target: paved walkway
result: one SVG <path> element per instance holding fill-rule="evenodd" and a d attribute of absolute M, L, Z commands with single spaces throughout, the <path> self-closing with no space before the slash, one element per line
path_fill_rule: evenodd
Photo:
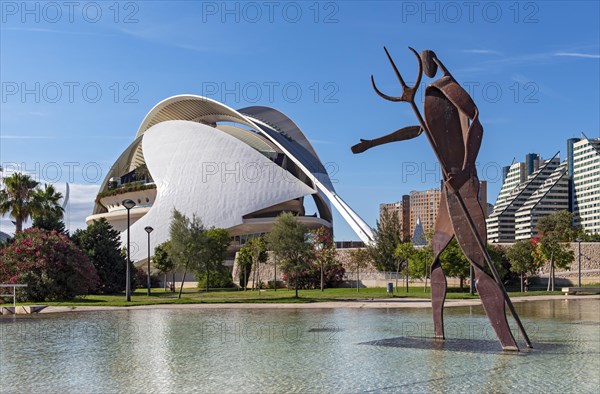
<path fill-rule="evenodd" d="M 343 308 L 431 308 L 431 301 L 427 299 L 406 298 L 404 299 L 381 299 L 346 301 L 304 303 L 226 303 L 178 304 L 165 304 L 124 307 L 106 306 L 80 306 L 76 307 L 56 306 L 49 306 L 39 313 L 75 312 L 94 311 L 115 311 L 165 309 L 320 309 Z M 510 298 L 513 303 L 517 303 L 530 301 L 600 299 L 600 295 L 574 295 L 570 296 L 558 295 L 550 295 L 548 296 L 527 296 Z M 445 307 L 473 306 L 481 305 L 481 301 L 477 299 L 457 300 L 450 299 L 445 301 Z"/>

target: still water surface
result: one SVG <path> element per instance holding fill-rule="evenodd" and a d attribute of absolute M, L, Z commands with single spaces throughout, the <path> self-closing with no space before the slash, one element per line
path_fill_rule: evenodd
<path fill-rule="evenodd" d="M 410 392 L 597 392 L 600 387 L 600 300 L 555 300 L 514 304 L 533 342 L 535 350 L 512 354 L 502 353 L 481 307 L 447 308 L 445 314 L 448 340 L 442 344 L 429 339 L 433 328 L 429 309 L 418 310 L 396 309 L 172 309 L 81 312 L 0 318 L 0 392 L 65 393 L 135 393 L 241 392 L 264 393 L 311 392 L 315 393 Z"/>

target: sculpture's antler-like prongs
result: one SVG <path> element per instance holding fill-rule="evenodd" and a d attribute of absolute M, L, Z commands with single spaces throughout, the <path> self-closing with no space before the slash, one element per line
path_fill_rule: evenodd
<path fill-rule="evenodd" d="M 416 83 L 411 87 L 407 86 L 386 47 L 384 47 L 385 52 L 388 58 L 401 85 L 402 89 L 402 95 L 399 97 L 390 96 L 383 93 L 377 88 L 373 76 L 371 76 L 372 85 L 377 94 L 386 100 L 395 102 L 402 101 L 410 103 L 414 103 L 414 99 L 420 83 L 423 71 L 423 67 L 421 59 L 419 55 L 413 48 L 408 48 L 417 56 L 419 69 Z"/>
<path fill-rule="evenodd" d="M 422 78 L 423 70 L 423 65 L 422 60 L 420 56 L 417 52 L 416 50 L 411 47 L 408 48 L 414 53 L 418 60 L 418 66 L 419 68 L 417 78 L 415 83 L 413 87 L 413 89 L 417 90 L 419 86 Z"/>
<path fill-rule="evenodd" d="M 395 64 L 388 51 L 386 47 L 384 45 L 384 50 L 387 56 L 389 61 L 391 64 L 400 83 L 404 90 L 407 86 Z"/>
<path fill-rule="evenodd" d="M 377 87 L 374 80 L 374 76 L 372 74 L 371 76 L 371 80 L 373 88 L 378 95 L 386 100 L 395 102 L 402 101 L 402 97 L 396 97 L 387 95 L 381 92 Z"/>

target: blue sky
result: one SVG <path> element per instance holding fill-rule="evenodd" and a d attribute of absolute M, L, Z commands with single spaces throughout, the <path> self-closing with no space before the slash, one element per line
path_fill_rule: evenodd
<path fill-rule="evenodd" d="M 566 139 L 584 132 L 590 137 L 600 136 L 600 11 L 598 2 L 423 2 L 419 1 L 259 2 L 142 1 L 138 2 L 23 2 L 2 1 L 0 27 L 0 79 L 3 85 L 0 106 L 0 162 L 8 172 L 16 167 L 45 182 L 72 183 L 69 228 L 84 227 L 83 219 L 90 213 L 98 185 L 115 159 L 132 140 L 145 114 L 159 101 L 172 95 L 187 93 L 206 95 L 237 109 L 250 105 L 270 105 L 289 115 L 303 129 L 330 170 L 338 193 L 373 227 L 380 202 L 398 201 L 403 193 L 439 186 L 439 174 L 433 152 L 424 138 L 379 147 L 360 155 L 352 155 L 349 148 L 361 138 L 373 138 L 417 122 L 407 104 L 386 102 L 372 91 L 369 78 L 373 73 L 381 90 L 394 95 L 401 91 L 381 47 L 387 46 L 406 80 L 414 80 L 418 65 L 407 48 L 432 49 L 479 104 L 485 139 L 479 156 L 480 177 L 489 181 L 489 201 L 493 203 L 500 188 L 500 168 L 532 151 L 548 158 L 560 150 L 564 158 Z M 334 219 L 337 239 L 359 239 L 337 214 Z M 13 227 L 5 217 L 0 224 L 1 231 L 12 232 Z"/>

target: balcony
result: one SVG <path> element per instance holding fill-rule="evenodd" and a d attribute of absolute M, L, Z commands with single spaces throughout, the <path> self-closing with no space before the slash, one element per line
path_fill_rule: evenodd
<path fill-rule="evenodd" d="M 152 182 L 150 183 L 141 182 L 131 182 L 119 187 L 112 188 L 98 194 L 95 201 L 109 212 L 125 209 L 120 203 L 125 199 L 130 199 L 137 203 L 137 207 L 147 207 L 152 206 L 156 197 L 156 184 Z"/>
<path fill-rule="evenodd" d="M 155 183 L 131 182 L 119 187 L 113 188 L 100 193 L 96 196 L 96 202 L 103 207 L 103 212 L 86 217 L 86 222 L 89 226 L 95 219 L 106 218 L 117 231 L 122 231 L 126 228 L 127 210 L 122 204 L 123 199 L 131 199 L 137 204 L 130 212 L 131 222 L 132 224 L 145 215 L 150 209 L 154 203 L 157 193 L 157 188 Z"/>

